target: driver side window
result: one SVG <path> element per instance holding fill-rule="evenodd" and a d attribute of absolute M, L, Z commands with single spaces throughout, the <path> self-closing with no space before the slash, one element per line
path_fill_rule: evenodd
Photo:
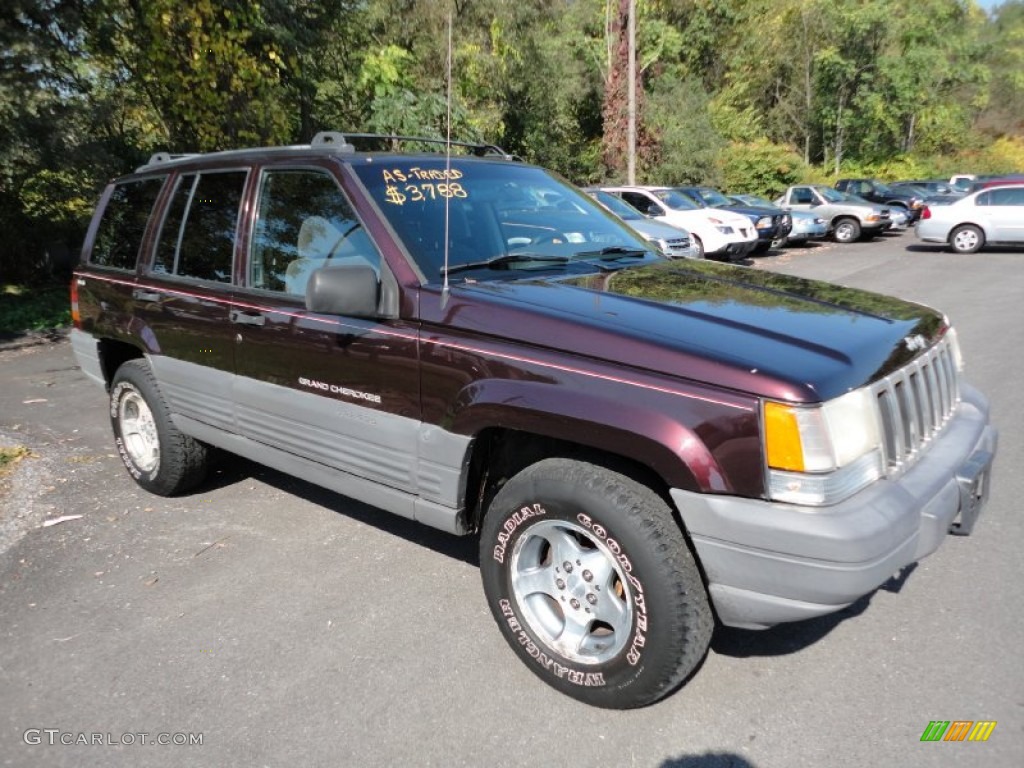
<path fill-rule="evenodd" d="M 813 203 L 813 199 L 810 189 L 798 188 L 793 190 L 790 203 L 804 205 Z"/>
<path fill-rule="evenodd" d="M 664 209 L 656 202 L 644 195 L 632 192 L 625 192 L 621 194 L 624 200 L 642 213 L 652 216 L 665 215 Z"/>
<path fill-rule="evenodd" d="M 370 266 L 379 274 L 381 257 L 334 179 L 326 172 L 312 170 L 272 169 L 264 172 L 261 178 L 257 214 L 250 251 L 248 285 L 253 288 L 303 296 L 311 273 L 320 267 L 350 264 Z"/>

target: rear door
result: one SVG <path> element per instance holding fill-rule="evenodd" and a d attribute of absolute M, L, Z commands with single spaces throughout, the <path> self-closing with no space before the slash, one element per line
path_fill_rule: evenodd
<path fill-rule="evenodd" d="M 172 411 L 226 430 L 234 430 L 234 408 L 232 400 L 235 342 L 229 323 L 238 236 L 248 172 L 246 168 L 178 172 L 176 176 L 150 256 L 144 263 L 134 291 L 136 335 L 142 337 L 149 349 L 149 360 Z"/>
<path fill-rule="evenodd" d="M 991 231 L 989 239 L 1009 243 L 1024 243 L 1024 186 L 993 189 L 979 196 L 977 201 L 978 209 L 987 217 Z"/>

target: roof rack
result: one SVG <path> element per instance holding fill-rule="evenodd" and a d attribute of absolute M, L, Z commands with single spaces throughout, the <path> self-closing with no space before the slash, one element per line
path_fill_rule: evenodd
<path fill-rule="evenodd" d="M 145 166 L 159 165 L 177 160 L 186 159 L 197 156 L 196 154 L 192 153 L 174 154 L 166 152 L 158 152 L 151 155 L 151 156 Z"/>
<path fill-rule="evenodd" d="M 339 144 L 346 147 L 352 147 L 348 140 L 386 142 L 390 143 L 392 149 L 397 149 L 398 144 L 410 142 L 431 144 L 441 146 L 449 145 L 469 149 L 474 156 L 495 156 L 511 160 L 520 160 L 517 156 L 509 154 L 497 145 L 484 143 L 453 140 L 449 141 L 444 138 L 390 134 L 360 133 L 350 133 L 344 134 L 340 132 L 326 131 L 316 134 L 311 142 L 312 146 Z"/>
<path fill-rule="evenodd" d="M 329 148 L 341 153 L 353 153 L 357 150 L 351 141 L 383 143 L 387 147 L 383 151 L 397 151 L 398 145 L 405 143 L 422 143 L 443 146 L 447 145 L 468 149 L 473 156 L 492 157 L 521 162 L 523 158 L 507 153 L 497 145 L 462 141 L 447 141 L 443 138 L 369 133 L 343 133 L 335 131 L 321 131 L 314 136 L 309 145 L 299 145 L 272 147 L 264 147 L 263 151 L 284 152 L 297 152 L 310 147 Z M 152 154 L 147 163 L 137 168 L 136 172 L 148 171 L 161 166 L 194 158 L 211 156 L 226 157 L 248 154 L 253 149 L 234 149 L 211 153 L 207 155 L 200 153 L 175 154 L 167 152 L 159 152 Z"/>

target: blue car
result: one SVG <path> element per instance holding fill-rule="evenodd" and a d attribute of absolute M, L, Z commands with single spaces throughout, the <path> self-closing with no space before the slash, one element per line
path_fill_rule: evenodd
<path fill-rule="evenodd" d="M 785 245 L 805 244 L 811 240 L 827 238 L 830 229 L 828 220 L 823 218 L 812 212 L 795 210 L 787 212 L 791 217 L 791 229 L 785 237 Z M 761 196 L 746 194 L 734 194 L 727 196 L 739 204 L 764 207 L 778 207 L 773 203 Z"/>

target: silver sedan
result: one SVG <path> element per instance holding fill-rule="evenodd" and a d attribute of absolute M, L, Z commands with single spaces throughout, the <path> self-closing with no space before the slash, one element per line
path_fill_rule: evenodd
<path fill-rule="evenodd" d="M 982 189 L 948 205 L 926 207 L 915 228 L 916 235 L 921 241 L 947 244 L 951 250 L 960 253 L 973 253 L 986 245 L 1024 245 L 1024 185 L 1007 185 Z"/>

